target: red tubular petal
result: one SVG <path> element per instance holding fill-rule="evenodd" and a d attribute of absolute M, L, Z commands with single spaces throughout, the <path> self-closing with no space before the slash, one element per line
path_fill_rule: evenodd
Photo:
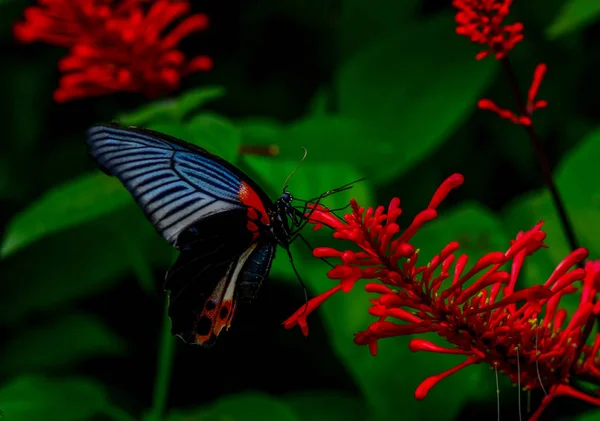
<path fill-rule="evenodd" d="M 497 268 L 507 260 L 503 253 L 499 252 L 492 252 L 479 259 L 471 270 L 467 274 L 463 275 L 458 280 L 458 276 L 462 271 L 468 259 L 463 259 L 463 254 L 459 259 L 455 268 L 455 275 L 452 286 L 447 289 L 443 292 L 443 297 L 447 297 L 451 294 L 456 291 L 466 282 L 483 269 L 492 265 L 496 265 L 491 268 L 483 275 L 480 278 L 477 282 L 480 283 L 484 282 L 487 278 L 493 274 Z"/>
<path fill-rule="evenodd" d="M 409 241 L 412 236 L 417 232 L 419 228 L 427 222 L 437 217 L 437 212 L 433 209 L 426 209 L 415 216 L 414 220 L 411 224 L 400 236 L 396 241 L 405 243 Z"/>
<path fill-rule="evenodd" d="M 345 277 L 350 276 L 353 272 L 353 268 L 350 266 L 342 264 L 337 264 L 334 268 L 330 269 L 327 275 L 330 279 L 342 279 Z"/>
<path fill-rule="evenodd" d="M 361 279 L 363 275 L 363 271 L 359 267 L 351 267 L 352 271 L 346 276 L 341 279 L 341 287 L 342 291 L 346 293 L 350 291 L 353 287 L 357 281 Z"/>
<path fill-rule="evenodd" d="M 378 345 L 378 344 L 377 340 L 374 340 L 370 342 L 368 346 L 369 346 L 369 351 L 373 357 L 377 355 Z"/>
<path fill-rule="evenodd" d="M 202 14 L 197 14 L 187 18 L 165 37 L 161 44 L 163 49 L 172 49 L 185 37 L 194 32 L 205 29 L 208 25 L 208 19 L 206 15 Z"/>
<path fill-rule="evenodd" d="M 559 309 L 556 313 L 553 324 L 554 331 L 557 332 L 562 328 L 562 326 L 568 315 L 567 311 L 564 309 Z"/>
<path fill-rule="evenodd" d="M 560 262 L 544 285 L 548 287 L 552 285 L 572 267 L 576 264 L 584 260 L 588 257 L 589 252 L 584 248 L 579 248 L 571 253 Z"/>
<path fill-rule="evenodd" d="M 496 303 L 476 310 L 472 313 L 476 314 L 488 311 L 521 301 L 527 300 L 529 305 L 535 306 L 537 312 L 541 312 L 541 306 L 539 302 L 552 296 L 552 292 L 547 288 L 539 285 L 536 285 L 529 288 L 518 291 Z"/>
<path fill-rule="evenodd" d="M 342 228 L 346 225 L 325 208 L 319 205 L 315 210 L 313 210 L 314 206 L 309 205 L 310 211 L 306 213 L 305 217 L 309 217 L 309 222 L 315 224 L 320 223 L 334 229 L 338 229 Z"/>
<path fill-rule="evenodd" d="M 596 398 L 588 395 L 585 393 L 565 384 L 557 384 L 554 395 L 555 397 L 562 396 L 566 396 L 581 400 L 585 402 L 589 403 L 593 405 L 600 406 L 600 398 Z"/>
<path fill-rule="evenodd" d="M 394 223 L 398 217 L 399 216 L 401 215 L 402 211 L 400 207 L 400 199 L 396 197 L 394 197 L 390 202 L 388 206 L 388 214 L 387 223 Z"/>
<path fill-rule="evenodd" d="M 548 406 L 555 396 L 555 386 L 552 386 L 548 394 L 544 397 L 540 405 L 534 413 L 530 416 L 529 421 L 537 421 L 543 412 Z"/>
<path fill-rule="evenodd" d="M 480 358 L 473 356 L 470 357 L 462 363 L 440 374 L 432 376 L 423 381 L 417 388 L 415 392 L 415 397 L 417 400 L 421 400 L 425 398 L 432 387 L 448 376 L 457 372 L 463 368 L 476 363 L 480 362 Z"/>
<path fill-rule="evenodd" d="M 525 249 L 517 253 L 513 260 L 511 267 L 510 280 L 507 286 L 504 291 L 505 297 L 513 293 L 520 271 L 525 259 L 526 255 L 526 251 Z M 491 301 L 494 302 L 496 298 L 495 294 L 491 297 Z"/>
<path fill-rule="evenodd" d="M 466 289 L 459 295 L 454 302 L 455 305 L 459 305 L 464 302 L 478 293 L 483 289 L 491 285 L 498 283 L 504 284 L 509 282 L 509 275 L 504 272 L 497 272 L 491 274 L 491 275 L 478 280 Z"/>
<path fill-rule="evenodd" d="M 396 240 L 394 240 L 391 245 L 390 250 L 391 250 L 390 257 L 394 260 L 401 258 L 408 258 L 414 254 L 415 248 L 411 245 L 407 243 Z"/>
<path fill-rule="evenodd" d="M 504 253 L 498 252 L 491 252 L 484 256 L 479 259 L 471 270 L 461 278 L 461 281 L 471 278 L 474 275 L 486 268 L 493 265 L 500 265 L 506 263 L 507 259 Z"/>
<path fill-rule="evenodd" d="M 464 254 L 462 254 L 458 259 L 456 263 L 454 273 L 452 285 L 452 287 L 443 292 L 446 297 L 451 291 L 448 290 L 453 290 L 453 288 L 458 283 L 461 278 L 462 273 L 468 262 L 468 255 Z"/>
<path fill-rule="evenodd" d="M 428 209 L 436 209 L 452 190 L 458 187 L 463 184 L 464 180 L 464 176 L 459 173 L 455 173 L 448 177 L 438 188 L 434 194 L 428 206 Z"/>
<path fill-rule="evenodd" d="M 527 254 L 530 254 L 545 246 L 542 242 L 546 236 L 545 232 L 541 231 L 541 226 L 543 225 L 543 221 L 541 221 L 532 228 L 532 229 L 517 237 L 505 254 L 508 258 L 512 258 L 523 249 L 527 249 Z"/>
<path fill-rule="evenodd" d="M 533 104 L 537 95 L 540 86 L 546 71 L 547 67 L 545 63 L 541 63 L 537 65 L 537 66 L 534 72 L 533 80 L 528 92 L 528 104 Z"/>
<path fill-rule="evenodd" d="M 458 250 L 460 246 L 458 242 L 455 241 L 450 243 L 441 251 L 440 256 L 441 259 L 444 260 L 453 253 Z"/>
<path fill-rule="evenodd" d="M 593 306 L 591 303 L 585 303 L 580 305 L 575 312 L 572 317 L 565 331 L 568 332 L 572 330 L 579 329 L 585 324 L 588 318 L 592 312 Z"/>
<path fill-rule="evenodd" d="M 582 293 L 581 302 L 587 302 L 593 300 L 600 286 L 599 280 L 600 278 L 600 261 L 587 261 L 585 264 L 585 271 L 586 275 L 584 281 L 584 287 Z"/>
<path fill-rule="evenodd" d="M 373 283 L 369 283 L 365 285 L 365 291 L 371 293 L 388 294 L 392 294 L 393 292 L 390 288 L 385 285 Z"/>
<path fill-rule="evenodd" d="M 433 343 L 432 342 L 420 339 L 412 339 L 409 344 L 409 349 L 414 352 L 422 351 L 429 352 L 451 354 L 458 354 L 469 355 L 470 353 L 466 351 L 460 349 L 450 348 L 444 348 Z"/>
<path fill-rule="evenodd" d="M 313 250 L 313 256 L 319 258 L 329 258 L 336 257 L 338 258 L 342 256 L 343 252 L 334 249 L 329 247 L 318 247 Z"/>
<path fill-rule="evenodd" d="M 600 315 L 600 301 L 599 301 L 594 305 L 593 312 L 596 316 Z"/>
<path fill-rule="evenodd" d="M 186 73 L 191 73 L 197 71 L 207 71 L 212 69 L 214 65 L 213 61 L 210 57 L 206 56 L 197 56 L 190 60 L 186 67 Z"/>
<path fill-rule="evenodd" d="M 561 276 L 551 288 L 553 293 L 557 293 L 567 288 L 576 281 L 583 280 L 585 277 L 585 271 L 581 268 L 577 268 Z"/>
<path fill-rule="evenodd" d="M 307 304 L 298 309 L 295 313 L 286 320 L 283 323 L 285 329 L 290 329 L 298 325 L 300 326 L 304 336 L 308 336 L 308 327 L 306 319 L 309 314 L 311 313 L 325 301 L 341 289 L 341 285 L 337 285 L 329 290 L 309 300 Z"/>
<path fill-rule="evenodd" d="M 390 308 L 382 314 L 376 316 L 383 316 L 384 314 L 388 317 L 393 317 L 400 320 L 410 323 L 417 324 L 421 323 L 423 320 L 411 313 L 403 309 L 399 308 Z"/>
<path fill-rule="evenodd" d="M 420 323 L 416 324 L 400 324 L 383 320 L 385 321 L 377 321 L 371 324 L 369 328 L 371 335 L 380 339 L 384 338 L 408 335 L 418 333 L 430 332 L 432 330 L 430 325 L 425 326 Z"/>

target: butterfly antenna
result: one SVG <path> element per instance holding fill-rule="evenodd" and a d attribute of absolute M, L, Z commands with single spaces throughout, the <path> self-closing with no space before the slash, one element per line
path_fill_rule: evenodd
<path fill-rule="evenodd" d="M 304 154 L 302 158 L 294 170 L 289 174 L 284 183 L 283 190 L 283 191 L 287 190 L 288 184 L 288 183 L 291 178 L 298 170 L 307 157 L 307 150 L 303 145 L 302 148 L 304 152 Z"/>
<path fill-rule="evenodd" d="M 303 289 L 304 293 L 305 302 L 305 306 L 304 310 L 302 314 L 305 314 L 308 308 L 308 294 L 306 286 L 303 281 L 300 275 L 295 266 L 293 258 L 290 250 L 289 247 L 286 250 L 293 270 Z"/>
<path fill-rule="evenodd" d="M 366 177 L 361 178 L 346 184 L 337 188 L 332 189 L 325 192 L 316 197 L 309 200 L 304 200 L 295 198 L 293 199 L 306 203 L 310 203 L 321 200 L 327 197 L 337 193 L 351 189 L 353 185 L 359 182 L 366 180 Z"/>
<path fill-rule="evenodd" d="M 361 178 L 353 181 L 337 188 L 328 191 L 322 194 L 320 197 L 326 197 L 339 192 L 347 190 L 353 187 L 353 185 L 362 181 L 366 180 L 366 176 Z"/>

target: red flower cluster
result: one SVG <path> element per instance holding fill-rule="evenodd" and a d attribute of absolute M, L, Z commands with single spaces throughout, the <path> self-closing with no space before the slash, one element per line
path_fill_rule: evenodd
<path fill-rule="evenodd" d="M 491 54 L 495 54 L 496 59 L 501 59 L 520 41 L 524 38 L 521 32 L 523 28 L 522 24 L 518 23 L 502 26 L 503 21 L 508 15 L 512 0 L 453 0 L 452 5 L 459 10 L 455 19 L 458 26 L 456 30 L 457 34 L 469 37 L 471 41 L 488 47 L 488 49 L 477 54 L 476 58 L 479 60 L 484 58 Z"/>
<path fill-rule="evenodd" d="M 176 47 L 181 39 L 193 32 L 208 28 L 208 17 L 203 14 L 190 15 L 184 19 L 168 33 L 164 33 L 166 28 L 190 12 L 189 1 L 165 0 L 150 1 L 146 0 L 39 0 L 40 5 L 27 8 L 24 13 L 25 21 L 16 24 L 14 28 L 15 38 L 23 42 L 40 41 L 70 49 L 70 54 L 59 62 L 58 67 L 64 74 L 54 95 L 55 100 L 59 102 L 90 96 L 102 95 L 120 91 L 144 93 L 151 98 L 178 88 L 181 77 L 193 72 L 212 69 L 212 60 L 207 56 L 198 56 L 188 61 Z"/>
<path fill-rule="evenodd" d="M 548 103 L 544 100 L 535 100 L 536 96 L 546 71 L 546 66 L 543 62 L 536 67 L 526 103 L 522 100 L 511 69 L 506 59 L 508 52 L 520 41 L 525 37 L 521 34 L 524 26 L 520 23 L 502 26 L 502 23 L 509 13 L 512 0 L 453 0 L 453 6 L 458 9 L 455 19 L 458 25 L 456 34 L 468 36 L 474 43 L 485 45 L 489 48 L 477 54 L 476 59 L 481 59 L 491 54 L 495 54 L 496 59 L 503 61 L 503 66 L 508 73 L 516 95 L 520 110 L 520 115 L 498 106 L 490 99 L 481 99 L 478 103 L 478 108 L 492 111 L 515 124 L 528 126 L 532 125 L 531 115 L 535 110 L 546 107 Z"/>
<path fill-rule="evenodd" d="M 484 109 L 492 111 L 496 113 L 501 117 L 509 120 L 513 123 L 519 125 L 532 126 L 532 121 L 531 116 L 533 112 L 548 105 L 547 100 L 536 100 L 536 97 L 547 68 L 546 64 L 542 63 L 536 67 L 533 77 L 533 80 L 528 92 L 527 102 L 525 107 L 526 115 L 518 115 L 509 110 L 501 108 L 495 104 L 491 99 L 483 99 L 479 100 L 478 105 L 479 109 Z"/>
<path fill-rule="evenodd" d="M 466 254 L 458 255 L 459 243 L 452 242 L 430 261 L 423 265 L 418 264 L 419 251 L 409 241 L 423 224 L 437 217 L 436 208 L 452 189 L 463 183 L 463 177 L 457 173 L 448 178 L 437 190 L 428 207 L 417 215 L 409 226 L 402 232 L 397 220 L 401 213 L 400 201 L 396 198 L 391 201 L 386 213 L 383 207 L 364 209 L 352 200 L 352 213 L 345 215 L 342 221 L 322 207 L 314 208 L 309 220 L 319 228 L 325 225 L 334 230 L 333 237 L 355 243 L 362 251 L 317 248 L 313 251 L 316 257 L 336 258 L 342 261 L 327 273 L 329 278 L 341 281 L 334 288 L 311 300 L 284 323 L 287 329 L 299 324 L 304 334 L 308 334 L 307 316 L 335 292 L 342 290 L 348 292 L 359 279 L 377 280 L 366 284 L 366 291 L 377 294 L 369 313 L 378 318 L 364 331 L 357 333 L 354 342 L 359 345 L 368 345 L 372 354 L 377 354 L 377 340 L 388 337 L 433 332 L 444 338 L 452 347 L 445 349 L 425 340 L 415 339 L 410 343 L 411 350 L 463 355 L 467 357 L 462 363 L 445 372 L 427 379 L 416 389 L 416 399 L 424 399 L 430 388 L 446 377 L 469 365 L 484 362 L 510 377 L 512 382 L 526 389 L 542 388 L 546 394 L 541 406 L 529 420 L 536 420 L 554 397 L 567 395 L 600 405 L 600 398 L 580 392 L 569 384 L 572 375 L 585 375 L 600 380 L 600 334 L 591 346 L 584 343 L 584 326 L 590 317 L 600 313 L 600 304 L 593 305 L 593 299 L 600 288 L 600 262 L 588 262 L 583 269 L 573 267 L 588 256 L 587 249 L 578 249 L 565 258 L 544 284 L 520 290 L 514 289 L 525 258 L 543 247 L 544 234 L 540 223 L 527 232 L 519 234 L 506 251 L 488 253 L 467 269 L 469 258 Z M 579 281 L 583 283 L 580 306 L 567 323 L 567 311 L 558 307 L 562 297 L 577 291 L 573 284 Z"/>

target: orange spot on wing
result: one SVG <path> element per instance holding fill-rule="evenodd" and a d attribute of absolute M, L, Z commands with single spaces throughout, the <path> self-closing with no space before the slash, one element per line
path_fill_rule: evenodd
<path fill-rule="evenodd" d="M 253 189 L 246 183 L 242 181 L 240 189 L 239 195 L 241 202 L 249 208 L 248 214 L 248 218 L 256 220 L 260 213 L 260 222 L 265 225 L 269 225 L 270 221 L 266 210 L 262 201 L 254 189 Z M 250 210 L 254 211 L 256 214 L 250 215 Z"/>
<path fill-rule="evenodd" d="M 210 326 L 208 332 L 200 334 L 196 332 L 194 339 L 197 344 L 204 344 L 214 340 L 224 328 L 229 329 L 233 318 L 235 306 L 233 298 L 224 296 L 228 288 L 229 284 L 232 280 L 223 277 L 219 282 L 206 302 L 203 309 L 196 320 L 201 321 L 205 319 L 210 321 Z"/>

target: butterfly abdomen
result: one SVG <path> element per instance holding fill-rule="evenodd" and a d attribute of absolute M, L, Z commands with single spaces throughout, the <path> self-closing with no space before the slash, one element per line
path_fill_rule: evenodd
<path fill-rule="evenodd" d="M 248 259 L 240 276 L 239 287 L 239 299 L 245 301 L 251 301 L 255 299 L 264 279 L 268 276 L 272 262 L 275 256 L 276 246 L 271 243 L 264 243 L 257 246 Z"/>

